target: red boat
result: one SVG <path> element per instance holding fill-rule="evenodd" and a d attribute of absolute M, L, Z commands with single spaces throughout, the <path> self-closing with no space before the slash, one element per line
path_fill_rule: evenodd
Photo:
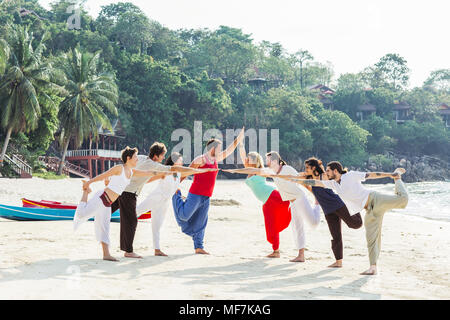
<path fill-rule="evenodd" d="M 46 200 L 36 201 L 24 198 L 20 199 L 22 200 L 23 207 L 38 208 L 64 209 L 70 209 L 75 210 L 77 206 L 76 204 L 63 203 L 54 201 L 50 201 Z M 143 214 L 137 218 L 141 220 L 143 219 L 147 219 L 151 218 L 151 213 L 150 211 L 148 212 Z"/>

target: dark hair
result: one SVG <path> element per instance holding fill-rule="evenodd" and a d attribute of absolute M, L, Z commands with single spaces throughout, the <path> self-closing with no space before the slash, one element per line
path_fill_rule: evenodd
<path fill-rule="evenodd" d="M 313 157 L 306 159 L 304 162 L 304 164 L 309 166 L 313 168 L 313 172 L 317 174 L 318 175 L 320 175 L 324 173 L 324 170 L 323 166 L 322 161 L 314 157 Z"/>
<path fill-rule="evenodd" d="M 136 148 L 130 148 L 128 145 L 126 148 L 122 150 L 121 155 L 121 159 L 124 164 L 127 162 L 129 156 L 130 159 L 136 153 L 138 153 L 138 149 Z"/>
<path fill-rule="evenodd" d="M 332 161 L 327 164 L 327 167 L 330 167 L 331 170 L 337 170 L 340 174 L 344 174 L 348 172 L 348 169 L 343 167 L 341 163 L 337 161 Z"/>
<path fill-rule="evenodd" d="M 207 151 L 208 151 L 222 143 L 223 142 L 218 139 L 213 138 L 211 139 L 207 142 L 206 147 Z"/>
<path fill-rule="evenodd" d="M 278 160 L 279 164 L 279 165 L 283 166 L 288 164 L 281 158 L 281 157 L 278 152 L 274 151 L 271 151 L 265 155 L 268 156 L 274 159 L 274 160 Z"/>
<path fill-rule="evenodd" d="M 162 154 L 167 152 L 167 149 L 164 143 L 156 142 L 151 145 L 149 153 L 149 158 L 153 160 L 154 155 L 159 156 Z"/>
<path fill-rule="evenodd" d="M 164 165 L 173 166 L 176 161 L 182 157 L 180 153 L 176 152 L 173 152 L 166 160 Z"/>

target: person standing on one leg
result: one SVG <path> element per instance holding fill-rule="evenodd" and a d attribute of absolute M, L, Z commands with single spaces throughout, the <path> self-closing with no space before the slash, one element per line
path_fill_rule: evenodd
<path fill-rule="evenodd" d="M 312 227 L 316 227 L 320 222 L 320 207 L 318 206 L 311 207 L 304 191 L 300 189 L 300 187 L 294 183 L 285 179 L 279 178 L 279 176 L 290 175 L 299 177 L 297 171 L 292 167 L 288 165 L 281 158 L 277 151 L 272 151 L 266 154 L 266 161 L 267 165 L 276 175 L 265 175 L 268 177 L 272 177 L 280 193 L 282 200 L 291 202 L 292 227 L 295 245 L 298 252 L 298 256 L 290 261 L 293 262 L 304 262 L 305 260 L 304 254 L 305 242 L 305 236 L 303 220 L 307 220 Z"/>
<path fill-rule="evenodd" d="M 349 228 L 358 229 L 362 226 L 362 219 L 359 212 L 355 214 L 351 215 L 341 198 L 330 189 L 313 186 L 314 187 L 306 186 L 314 195 L 321 207 L 324 213 L 332 238 L 332 250 L 336 260 L 335 262 L 328 267 L 334 268 L 338 268 L 342 267 L 343 257 L 343 245 L 341 227 L 341 220 L 345 222 Z M 305 167 L 305 172 L 308 177 L 315 180 L 327 180 L 327 177 L 321 161 L 313 157 L 304 161 Z"/>
<path fill-rule="evenodd" d="M 107 171 L 88 181 L 83 181 L 83 195 L 81 200 L 76 209 L 73 221 L 75 232 L 81 224 L 94 216 L 94 222 L 96 239 L 101 243 L 103 251 L 103 259 L 111 261 L 119 261 L 111 255 L 109 251 L 109 246 L 110 242 L 109 233 L 111 214 L 111 204 L 115 201 L 130 182 L 132 176 L 139 176 L 147 179 L 156 174 L 151 171 L 144 171 L 135 169 L 137 161 L 137 149 L 128 147 L 122 151 L 121 158 L 124 164 L 115 166 Z M 110 180 L 107 186 L 103 189 L 99 191 L 88 201 L 88 193 L 91 193 L 90 185 L 95 182 L 104 180 L 106 179 Z"/>
<path fill-rule="evenodd" d="M 408 194 L 404 185 L 401 179 L 401 175 L 405 173 L 405 169 L 399 167 L 392 173 L 375 172 L 371 173 L 352 171 L 348 172 L 338 161 L 328 163 L 326 171 L 329 181 L 320 181 L 291 178 L 286 178 L 301 184 L 320 187 L 331 188 L 339 195 L 346 205 L 351 215 L 366 209 L 366 214 L 364 220 L 370 265 L 369 269 L 361 273 L 364 275 L 373 275 L 377 274 L 377 262 L 381 249 L 381 231 L 384 214 L 391 209 L 400 209 L 405 208 L 408 202 Z M 395 179 L 395 195 L 388 195 L 366 189 L 361 183 L 368 179 L 378 179 L 387 177 Z"/>
<path fill-rule="evenodd" d="M 136 206 L 137 198 L 146 182 L 148 181 L 148 177 L 133 176 L 129 184 L 117 199 L 111 206 L 111 214 L 120 208 L 120 249 L 125 252 L 124 256 L 128 258 L 143 258 L 134 252 L 133 247 L 134 238 L 137 226 L 138 220 L 136 212 Z M 136 169 L 143 170 L 149 170 L 160 171 L 160 174 L 164 174 L 176 172 L 191 172 L 192 170 L 184 167 L 166 166 L 162 165 L 161 163 L 165 156 L 167 149 L 163 143 L 155 142 L 150 148 L 149 157 L 139 156 L 140 157 L 136 165 Z"/>
<path fill-rule="evenodd" d="M 183 178 L 193 174 L 198 174 L 207 172 L 211 169 L 200 169 L 188 168 L 192 172 L 181 173 L 175 173 L 172 175 L 166 175 L 164 174 L 155 176 L 149 179 L 148 184 L 159 179 L 159 182 L 155 189 L 137 206 L 136 210 L 138 217 L 146 212 L 151 211 L 151 219 L 153 243 L 155 252 L 155 256 L 168 256 L 163 252 L 161 251 L 160 244 L 160 231 L 168 208 L 173 195 L 179 187 L 180 183 L 180 178 Z M 183 163 L 183 158 L 180 153 L 174 152 L 168 158 L 165 163 L 166 166 L 175 166 L 182 167 Z"/>
<path fill-rule="evenodd" d="M 272 246 L 273 252 L 266 257 L 271 258 L 280 258 L 279 243 L 279 233 L 288 227 L 291 221 L 290 202 L 282 200 L 279 192 L 273 186 L 268 185 L 265 178 L 257 175 L 268 171 L 264 167 L 264 163 L 262 157 L 256 152 L 246 153 L 242 142 L 239 146 L 239 153 L 245 168 L 241 169 L 223 170 L 231 173 L 248 174 L 247 178 L 245 182 L 250 188 L 254 194 L 263 204 L 262 208 L 263 212 L 267 240 Z"/>
<path fill-rule="evenodd" d="M 212 195 L 218 171 L 195 175 L 187 197 L 185 201 L 182 198 L 180 190 L 176 192 L 172 199 L 175 217 L 178 224 L 181 228 L 182 232 L 192 237 L 194 244 L 194 249 L 196 254 L 209 254 L 204 249 L 203 240 L 208 218 L 208 213 L 210 202 L 210 198 Z M 226 150 L 222 151 L 222 141 L 215 139 L 209 140 L 206 147 L 207 152 L 193 160 L 189 167 L 203 169 L 218 169 L 218 162 L 222 161 L 233 153 L 237 146 L 244 138 L 245 129 L 243 128 L 236 139 Z"/>

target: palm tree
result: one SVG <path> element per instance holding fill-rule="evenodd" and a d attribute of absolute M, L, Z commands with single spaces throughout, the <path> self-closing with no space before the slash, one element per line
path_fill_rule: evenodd
<path fill-rule="evenodd" d="M 82 52 L 77 48 L 74 49 L 63 55 L 59 67 L 66 77 L 65 88 L 69 93 L 61 103 L 58 116 L 61 128 L 60 144 L 62 147 L 62 152 L 61 161 L 58 174 L 62 174 L 63 167 L 69 142 L 73 139 L 77 148 L 89 136 L 97 137 L 98 124 L 100 124 L 112 130 L 110 122 L 105 112 L 106 110 L 115 115 L 117 115 L 116 105 L 118 101 L 118 91 L 114 76 L 107 73 L 98 73 L 97 69 L 100 55 L 100 52 L 92 54 L 87 52 Z"/>
<path fill-rule="evenodd" d="M 53 69 L 49 61 L 45 61 L 42 55 L 45 48 L 44 42 L 48 36 L 47 32 L 38 42 L 34 37 L 32 32 L 29 32 L 28 27 L 23 27 L 19 25 L 15 25 L 9 28 L 8 37 L 8 43 L 4 40 L 0 41 L 0 71 L 3 71 L 0 76 L 0 124 L 6 131 L 6 136 L 0 156 L 0 162 L 3 161 L 12 132 L 29 132 L 35 129 L 37 126 L 41 111 L 38 99 L 38 94 L 52 103 L 51 99 L 45 92 L 46 90 L 59 87 L 52 81 Z M 36 45 L 32 44 L 37 41 Z"/>

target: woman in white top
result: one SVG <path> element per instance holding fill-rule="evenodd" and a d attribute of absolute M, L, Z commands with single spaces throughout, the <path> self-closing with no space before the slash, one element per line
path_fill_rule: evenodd
<path fill-rule="evenodd" d="M 148 184 L 159 179 L 159 183 L 153 191 L 137 206 L 136 211 L 138 217 L 146 212 L 151 211 L 151 218 L 153 241 L 155 256 L 168 256 L 160 249 L 160 231 L 168 208 L 171 204 L 172 198 L 175 192 L 179 189 L 180 183 L 180 179 L 195 174 L 203 173 L 217 170 L 205 169 L 201 169 L 189 168 L 190 172 L 171 172 L 174 174 L 168 175 L 156 175 L 148 180 Z M 183 166 L 183 159 L 180 153 L 174 152 L 168 158 L 165 163 L 166 166 L 174 166 L 179 167 Z"/>
<path fill-rule="evenodd" d="M 300 177 L 295 169 L 282 160 L 278 152 L 272 151 L 266 154 L 266 161 L 267 165 L 276 175 L 266 175 L 266 177 L 272 177 L 280 193 L 282 200 L 291 202 L 292 227 L 295 245 L 299 252 L 297 257 L 289 261 L 292 262 L 304 262 L 305 234 L 304 229 L 303 218 L 313 227 L 317 227 L 320 222 L 320 207 L 317 203 L 313 208 L 310 204 L 304 191 L 300 189 L 300 187 L 293 182 L 280 178 L 280 176 L 289 175 Z"/>
<path fill-rule="evenodd" d="M 129 183 L 132 175 L 146 176 L 150 177 L 161 173 L 161 171 L 142 171 L 133 169 L 136 165 L 138 159 L 137 156 L 138 152 L 136 148 L 127 148 L 122 151 L 121 159 L 124 165 L 117 165 L 105 172 L 88 181 L 83 181 L 83 195 L 74 215 L 74 231 L 83 223 L 94 216 L 95 233 L 97 241 L 101 242 L 103 253 L 103 259 L 111 261 L 119 261 L 111 255 L 109 251 L 109 246 L 110 242 L 109 233 L 111 213 L 111 205 L 120 195 Z M 104 180 L 110 179 L 108 186 L 97 192 L 88 202 L 88 195 L 91 191 L 89 185 L 95 182 Z M 170 172 L 164 172 L 167 174 L 173 174 Z"/>

